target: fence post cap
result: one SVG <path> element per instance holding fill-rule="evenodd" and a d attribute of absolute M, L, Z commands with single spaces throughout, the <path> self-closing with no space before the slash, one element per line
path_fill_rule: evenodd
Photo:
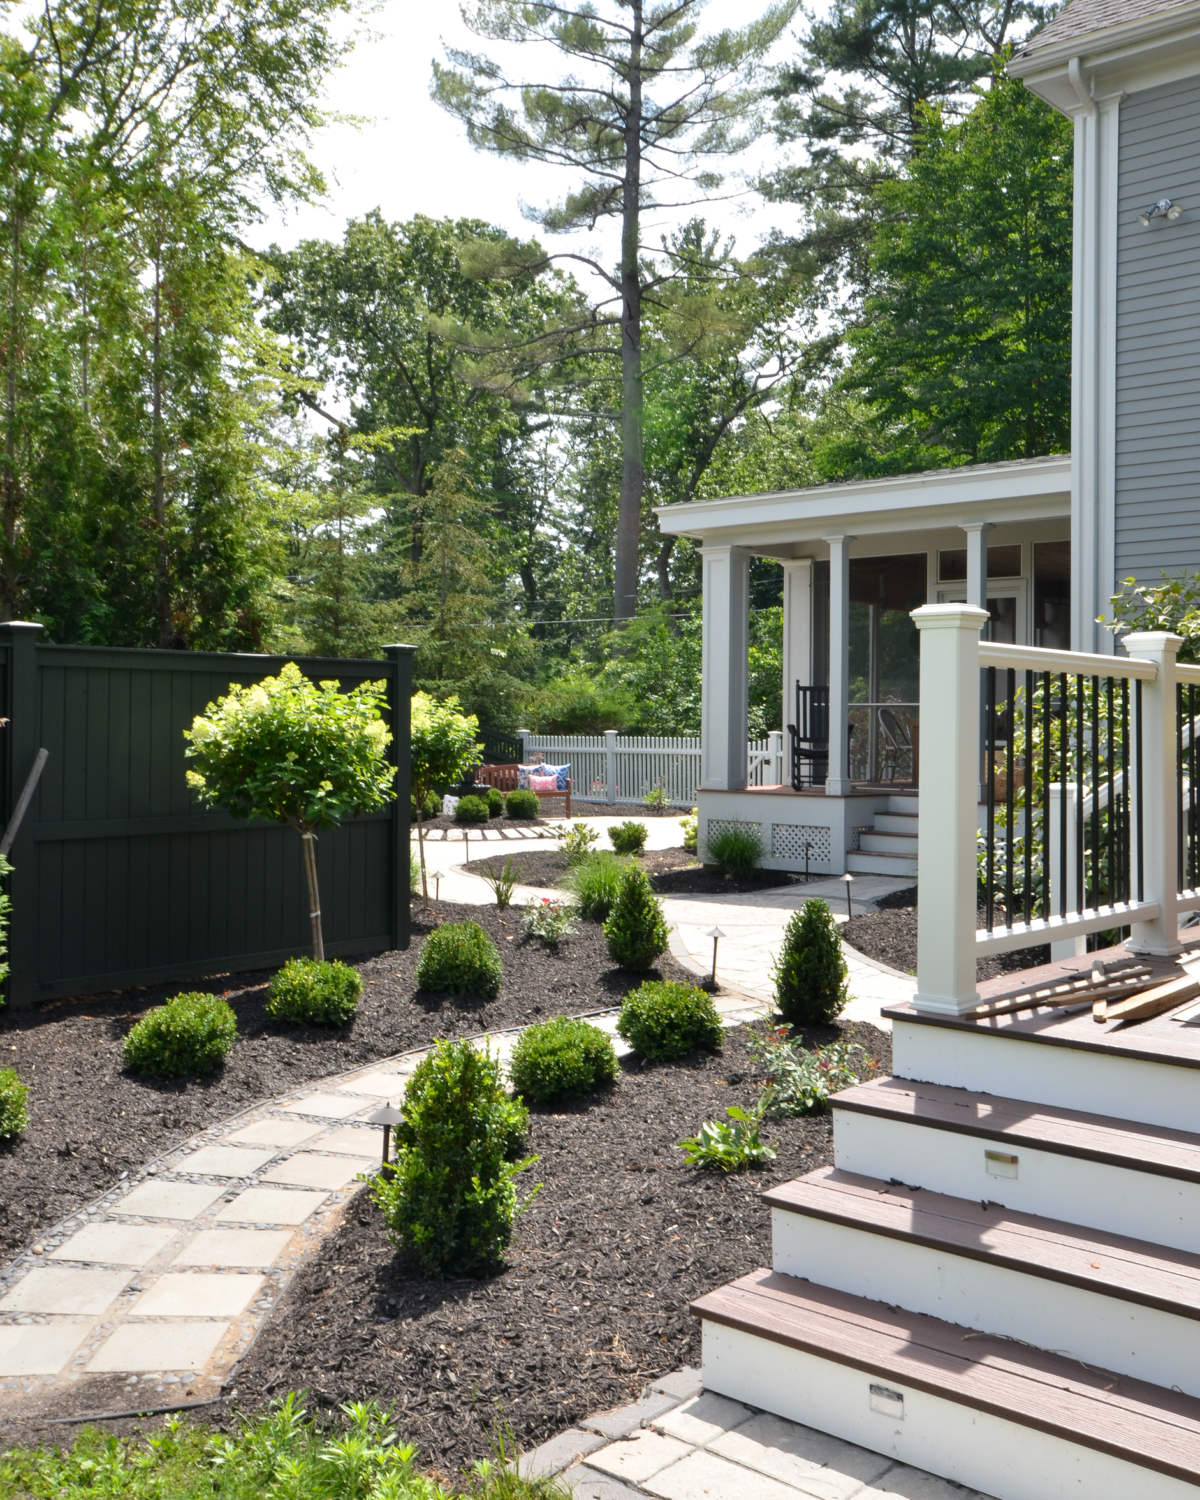
<path fill-rule="evenodd" d="M 1154 652 L 1176 654 L 1183 643 L 1183 637 L 1168 631 L 1137 631 L 1128 633 L 1121 638 L 1121 644 L 1130 655 Z"/>
<path fill-rule="evenodd" d="M 12 621 L 0 622 L 0 630 L 12 633 L 31 633 L 44 632 L 46 627 L 41 623 L 33 621 L 14 620 Z"/>
<path fill-rule="evenodd" d="M 919 629 L 957 629 L 976 633 L 989 618 L 988 611 L 962 603 L 944 603 L 922 606 L 912 611 L 910 616 Z"/>
<path fill-rule="evenodd" d="M 382 649 L 385 655 L 396 653 L 414 653 L 418 648 L 414 645 L 394 643 L 394 644 L 383 645 Z"/>

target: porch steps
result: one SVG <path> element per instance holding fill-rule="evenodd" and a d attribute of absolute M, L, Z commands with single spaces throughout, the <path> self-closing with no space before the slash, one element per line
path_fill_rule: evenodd
<path fill-rule="evenodd" d="M 1006 1500 L 1039 1500 L 1070 1495 L 1086 1500 L 1195 1500 L 1200 1472 L 1200 1399 L 1085 1366 L 1073 1359 L 771 1271 L 759 1270 L 691 1304 L 705 1326 L 704 1377 L 707 1388 L 799 1421 Z"/>
<path fill-rule="evenodd" d="M 918 797 L 899 794 L 889 796 L 886 810 L 875 814 L 871 830 L 860 832 L 858 850 L 847 851 L 845 868 L 852 873 L 890 876 L 898 878 L 915 877 L 917 872 Z"/>

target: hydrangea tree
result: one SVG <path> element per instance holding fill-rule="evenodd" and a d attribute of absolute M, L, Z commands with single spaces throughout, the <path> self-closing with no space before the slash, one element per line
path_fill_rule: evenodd
<path fill-rule="evenodd" d="M 292 825 L 300 834 L 308 892 L 314 957 L 323 961 L 324 951 L 315 847 L 316 832 L 345 818 L 377 810 L 393 798 L 395 767 L 387 761 L 386 749 L 392 737 L 380 712 L 387 692 L 384 680 L 367 682 L 344 694 L 337 679 L 313 683 L 291 662 L 278 675 L 248 687 L 232 684 L 229 693 L 210 705 L 183 734 L 189 743 L 186 753 L 196 766 L 187 773 L 187 782 L 207 806 L 223 808 L 234 816 L 265 819 Z"/>

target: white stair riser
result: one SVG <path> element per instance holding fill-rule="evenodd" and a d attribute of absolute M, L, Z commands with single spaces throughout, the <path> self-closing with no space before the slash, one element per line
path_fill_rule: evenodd
<path fill-rule="evenodd" d="M 1200 1184 L 1029 1147 L 1002 1139 L 969 1135 L 834 1108 L 835 1165 L 840 1169 L 969 1199 L 994 1201 L 1016 1211 L 1049 1217 L 1191 1251 L 1200 1250 Z M 1018 1156 L 1017 1178 L 992 1175 L 987 1171 L 987 1149 Z"/>
<path fill-rule="evenodd" d="M 703 1378 L 706 1389 L 766 1410 L 1004 1500 L 1164 1500 L 1197 1500 L 1194 1486 L 1072 1442 L 904 1385 L 890 1376 L 867 1372 L 706 1321 L 703 1332 Z M 871 1410 L 870 1384 L 881 1383 L 904 1396 L 904 1417 L 900 1419 Z"/>
<path fill-rule="evenodd" d="M 895 794 L 888 797 L 887 811 L 892 812 L 916 815 L 919 813 L 919 797 Z"/>
<path fill-rule="evenodd" d="M 893 1067 L 895 1076 L 1089 1112 L 1105 1109 L 1120 1118 L 1191 1131 L 1200 1130 L 1200 1070 L 1098 1052 L 1007 1039 L 1004 1035 L 895 1020 L 893 1027 Z"/>
<path fill-rule="evenodd" d="M 860 851 L 867 852 L 893 853 L 916 858 L 917 838 L 913 835 L 903 835 L 878 831 L 873 833 L 863 833 L 860 837 Z"/>
<path fill-rule="evenodd" d="M 777 1209 L 773 1214 L 773 1269 L 862 1297 L 934 1316 L 947 1322 L 1016 1339 L 1149 1382 L 1200 1396 L 1200 1322 L 1001 1266 Z"/>
<path fill-rule="evenodd" d="M 914 817 L 905 814 L 893 813 L 876 813 L 874 820 L 875 832 L 900 834 L 916 838 L 918 829 L 918 820 Z"/>
<path fill-rule="evenodd" d="M 896 878 L 917 877 L 917 862 L 916 857 L 909 858 L 893 855 L 853 851 L 846 854 L 846 867 L 852 873 L 881 875 Z"/>

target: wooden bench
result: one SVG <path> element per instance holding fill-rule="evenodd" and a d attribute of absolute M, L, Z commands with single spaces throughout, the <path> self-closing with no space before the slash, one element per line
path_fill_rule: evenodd
<path fill-rule="evenodd" d="M 519 778 L 519 768 L 516 763 L 510 764 L 487 764 L 479 766 L 475 773 L 476 782 L 486 784 L 497 789 L 506 794 L 518 788 Z M 569 820 L 572 816 L 572 781 L 567 777 L 565 791 L 537 792 L 540 804 L 561 799 L 565 802 L 565 817 Z"/>

